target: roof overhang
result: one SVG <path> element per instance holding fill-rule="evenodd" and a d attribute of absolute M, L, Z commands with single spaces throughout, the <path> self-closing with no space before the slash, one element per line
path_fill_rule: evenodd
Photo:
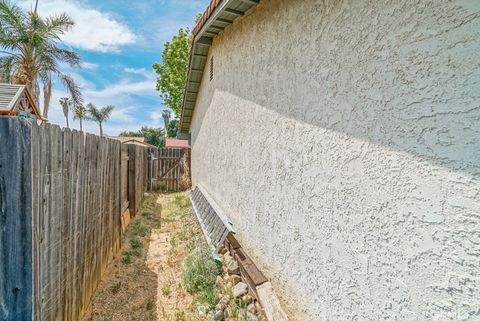
<path fill-rule="evenodd" d="M 202 16 L 199 22 L 193 31 L 193 38 L 187 72 L 186 85 L 184 91 L 184 97 L 178 132 L 182 134 L 189 134 L 190 127 L 205 67 L 207 63 L 208 53 L 214 38 L 237 19 L 242 16 L 249 10 L 260 3 L 260 0 L 212 0 L 208 8 Z"/>
<path fill-rule="evenodd" d="M 26 115 L 35 116 L 35 118 L 42 121 L 47 121 L 47 119 L 42 116 L 35 100 L 29 90 L 27 86 L 19 84 L 0 83 L 0 115 L 16 116 L 21 115 Z"/>

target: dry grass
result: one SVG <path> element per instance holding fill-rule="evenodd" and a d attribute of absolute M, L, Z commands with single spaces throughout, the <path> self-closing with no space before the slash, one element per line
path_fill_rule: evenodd
<path fill-rule="evenodd" d="M 155 306 L 157 291 L 157 275 L 147 267 L 146 260 L 150 237 L 152 230 L 160 227 L 160 214 L 161 206 L 155 203 L 157 198 L 153 195 L 146 198 L 141 209 L 123 237 L 122 244 L 122 251 L 108 269 L 104 278 L 101 282 L 89 310 L 83 320 L 88 321 L 132 321 L 136 320 L 149 321 L 158 321 Z"/>
<path fill-rule="evenodd" d="M 201 249 L 204 243 L 198 223 L 185 193 L 151 193 L 143 202 L 142 207 L 123 237 L 122 251 L 108 270 L 100 286 L 84 321 L 158 321 L 202 321 L 206 319 L 196 315 L 196 304 L 204 302 L 211 306 L 216 302 L 215 290 L 211 287 L 216 267 L 205 263 L 212 263 L 211 258 L 205 255 L 199 257 L 196 253 L 203 253 Z M 197 288 L 187 292 L 188 285 L 192 285 L 193 281 Z M 195 274 L 191 267 L 201 270 L 203 274 Z"/>

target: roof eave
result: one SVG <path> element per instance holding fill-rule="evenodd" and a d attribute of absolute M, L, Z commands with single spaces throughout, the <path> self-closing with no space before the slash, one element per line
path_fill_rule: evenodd
<path fill-rule="evenodd" d="M 208 50 L 212 44 L 214 38 L 237 19 L 242 16 L 249 10 L 260 3 L 260 0 L 212 0 L 212 2 L 207 10 L 203 15 L 199 23 L 195 28 L 190 53 L 186 84 L 184 90 L 184 95 L 178 133 L 188 135 L 193 115 L 206 62 L 206 57 L 205 50 L 208 55 Z M 200 65 L 200 68 L 193 71 L 198 74 L 196 80 L 192 80 L 192 71 L 195 65 Z M 193 91 L 188 88 L 197 86 L 197 91 Z M 212 11 L 212 5 L 216 6 Z"/>

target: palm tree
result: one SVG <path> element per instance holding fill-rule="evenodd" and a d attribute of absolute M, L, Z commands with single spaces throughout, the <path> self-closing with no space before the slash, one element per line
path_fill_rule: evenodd
<path fill-rule="evenodd" d="M 101 108 L 97 108 L 94 104 L 90 103 L 87 106 L 88 111 L 89 115 L 89 118 L 98 123 L 100 131 L 100 136 L 103 136 L 103 126 L 102 128 L 103 123 L 109 119 L 114 108 L 114 106 L 112 105 L 106 106 Z"/>
<path fill-rule="evenodd" d="M 83 120 L 88 118 L 88 112 L 84 105 L 82 104 L 75 106 L 74 104 L 73 110 L 74 120 L 79 120 L 80 127 L 80 131 L 83 131 L 83 125 L 82 127 L 83 121 Z"/>
<path fill-rule="evenodd" d="M 47 119 L 52 91 L 52 76 L 57 76 L 60 81 L 66 88 L 74 103 L 81 104 L 82 98 L 79 88 L 75 83 L 72 77 L 61 72 L 59 68 L 59 63 L 64 62 L 73 67 L 80 67 L 80 56 L 74 52 L 58 47 L 60 37 L 74 25 L 73 21 L 66 13 L 46 18 L 39 17 L 36 3 L 34 11 L 28 12 L 23 11 L 20 7 L 5 0 L 0 0 L 0 47 L 4 50 L 0 50 L 4 56 L 0 57 L 0 77 L 2 81 L 26 85 L 38 104 L 40 100 L 40 85 L 42 85 L 44 101 L 43 116 Z"/>
<path fill-rule="evenodd" d="M 170 120 L 171 114 L 169 110 L 166 109 L 162 111 L 162 116 L 164 120 L 164 129 L 163 134 L 164 142 L 164 146 L 166 146 L 166 141 L 168 125 Z"/>
<path fill-rule="evenodd" d="M 163 109 L 162 116 L 164 120 L 165 129 L 169 128 L 168 127 L 169 121 L 170 121 L 171 113 L 168 109 L 165 109 L 164 111 Z"/>
<path fill-rule="evenodd" d="M 64 115 L 65 115 L 67 128 L 69 128 L 69 121 L 68 116 L 71 104 L 72 104 L 72 101 L 67 97 L 62 97 L 59 101 L 62 107 Z"/>

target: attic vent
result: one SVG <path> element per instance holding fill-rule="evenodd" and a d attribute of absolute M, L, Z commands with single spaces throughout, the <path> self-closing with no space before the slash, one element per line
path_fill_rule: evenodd
<path fill-rule="evenodd" d="M 213 68 L 214 60 L 213 56 L 212 55 L 210 62 L 210 81 L 212 81 L 213 80 L 214 72 Z"/>

